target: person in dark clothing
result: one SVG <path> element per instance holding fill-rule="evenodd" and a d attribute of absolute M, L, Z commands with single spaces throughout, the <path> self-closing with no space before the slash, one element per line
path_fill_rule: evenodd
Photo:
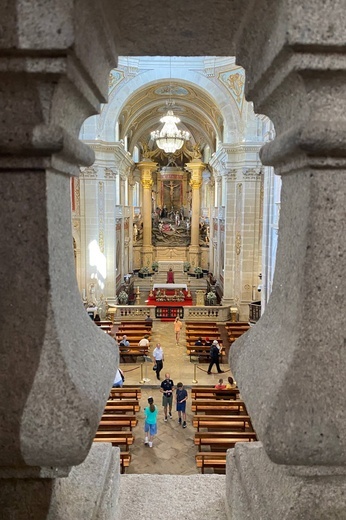
<path fill-rule="evenodd" d="M 219 356 L 221 349 L 220 345 L 218 344 L 217 340 L 214 340 L 212 345 L 210 349 L 210 356 L 211 360 L 208 369 L 208 374 L 211 374 L 211 369 L 215 363 L 218 373 L 223 373 L 224 371 L 220 369 L 219 362 Z"/>
<path fill-rule="evenodd" d="M 200 337 L 196 340 L 195 345 L 196 346 L 203 346 L 203 341 L 201 337 Z"/>

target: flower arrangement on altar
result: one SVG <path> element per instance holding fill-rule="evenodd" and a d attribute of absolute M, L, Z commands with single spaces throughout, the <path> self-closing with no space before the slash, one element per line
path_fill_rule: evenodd
<path fill-rule="evenodd" d="M 186 261 L 185 261 L 183 265 L 184 272 L 188 272 L 189 271 L 191 266 L 190 262 Z"/>
<path fill-rule="evenodd" d="M 121 305 L 126 305 L 128 302 L 128 293 L 127 295 L 126 291 L 122 290 L 118 295 L 118 300 Z"/>
<path fill-rule="evenodd" d="M 211 291 L 207 293 L 206 297 L 208 305 L 215 305 L 217 301 L 217 295 L 212 291 Z"/>

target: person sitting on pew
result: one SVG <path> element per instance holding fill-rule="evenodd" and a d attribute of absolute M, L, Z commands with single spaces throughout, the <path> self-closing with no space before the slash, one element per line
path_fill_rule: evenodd
<path fill-rule="evenodd" d="M 222 390 L 226 389 L 226 385 L 223 383 L 223 379 L 221 377 L 218 382 L 215 386 L 214 388 L 218 390 Z"/>
<path fill-rule="evenodd" d="M 229 376 L 228 379 L 228 381 L 225 388 L 228 389 L 233 389 L 237 387 L 236 383 L 233 378 Z"/>
<path fill-rule="evenodd" d="M 208 338 L 210 337 L 206 337 L 205 344 L 205 346 L 209 346 L 210 348 L 212 345 L 212 341 Z"/>
<path fill-rule="evenodd" d="M 174 273 L 172 269 L 171 267 L 167 273 L 167 279 L 166 283 L 174 283 Z"/>
<path fill-rule="evenodd" d="M 200 337 L 196 340 L 195 345 L 196 346 L 203 346 L 204 344 L 202 338 L 203 337 Z"/>
<path fill-rule="evenodd" d="M 145 325 L 148 326 L 152 326 L 153 320 L 150 315 L 149 313 L 145 319 Z"/>
<path fill-rule="evenodd" d="M 125 347 L 129 349 L 130 348 L 130 344 L 128 340 L 127 341 L 127 336 L 125 335 L 123 335 L 123 337 L 119 344 L 120 347 Z"/>
<path fill-rule="evenodd" d="M 94 321 L 101 321 L 99 314 L 96 314 L 95 319 L 94 317 Z"/>

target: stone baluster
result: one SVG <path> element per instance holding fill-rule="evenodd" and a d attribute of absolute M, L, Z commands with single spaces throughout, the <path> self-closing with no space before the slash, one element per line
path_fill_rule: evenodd
<path fill-rule="evenodd" d="M 78 140 L 79 125 L 99 109 L 107 94 L 108 71 L 115 63 L 115 53 L 107 41 L 100 4 L 86 0 L 76 22 L 74 7 L 68 9 L 49 2 L 49 8 L 37 2 L 30 5 L 14 0 L 10 5 L 6 3 L 0 7 L 0 18 L 6 25 L 1 41 L 1 80 L 0 173 L 2 238 L 0 244 L 0 270 L 3 290 L 2 299 L 3 313 L 0 331 L 1 357 L 0 364 L 1 420 L 0 445 L 0 503 L 1 517 L 14 519 L 33 518 L 37 520 L 75 517 L 71 512 L 83 494 L 75 501 L 71 486 L 77 486 L 76 476 L 68 477 L 72 466 L 81 464 L 89 452 L 116 370 L 117 356 L 113 341 L 94 326 L 83 307 L 76 281 L 71 232 L 70 176 L 79 174 L 79 164 L 90 165 L 94 159 L 93 152 Z M 115 459 L 108 454 L 114 451 L 106 447 L 101 459 L 93 460 L 94 490 L 88 497 L 97 507 L 102 499 L 102 486 L 107 486 L 114 472 Z M 102 465 L 108 476 L 100 478 L 96 474 Z M 93 44 L 93 54 L 88 52 L 85 35 Z M 82 505 L 78 513 L 79 518 L 89 518 Z M 108 504 L 114 511 L 113 492 L 108 495 Z"/>
<path fill-rule="evenodd" d="M 346 149 L 345 144 L 345 77 L 344 2 L 331 4 L 318 0 L 259 2 L 252 4 L 241 37 L 237 57 L 247 74 L 247 99 L 254 102 L 256 112 L 268 115 L 275 125 L 276 139 L 261 150 L 263 164 L 273 165 L 282 178 L 280 229 L 273 291 L 264 315 L 250 334 L 239 339 L 231 349 L 230 362 L 261 444 L 250 446 L 238 445 L 229 457 L 228 476 L 228 504 L 231 519 L 243 520 L 256 510 L 256 518 L 270 520 L 280 518 L 339 519 L 345 515 L 346 467 L 346 427 L 344 375 L 346 371 L 345 343 L 346 315 L 344 308 L 346 243 L 345 238 L 346 205 L 345 188 Z"/>

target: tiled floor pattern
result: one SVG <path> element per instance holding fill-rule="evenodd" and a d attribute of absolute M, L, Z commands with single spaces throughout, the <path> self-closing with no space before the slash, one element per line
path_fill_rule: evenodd
<path fill-rule="evenodd" d="M 164 422 L 162 402 L 162 395 L 159 390 L 160 382 L 156 380 L 156 374 L 152 370 L 152 364 L 147 364 L 147 374 L 150 381 L 142 386 L 141 410 L 137 415 L 139 420 L 138 425 L 134 430 L 135 442 L 131 447 L 132 461 L 125 473 L 148 474 L 165 474 L 186 475 L 198 473 L 195 461 L 196 448 L 193 442 L 195 430 L 191 423 L 192 414 L 191 409 L 191 399 L 189 388 L 193 382 L 194 372 L 194 365 L 186 354 L 184 327 L 179 346 L 176 345 L 172 322 L 154 322 L 152 333 L 151 353 L 157 342 L 161 343 L 165 354 L 164 368 L 161 374 L 163 380 L 165 371 L 169 373 L 175 384 L 181 381 L 186 385 L 189 395 L 187 407 L 187 428 L 183 429 L 178 423 L 178 416 L 173 403 L 173 419 Z M 144 427 L 143 410 L 147 403 L 147 398 L 152 395 L 155 403 L 159 408 L 158 433 L 154 440 L 153 449 L 144 445 Z M 220 376 L 216 373 L 207 376 L 207 364 L 197 364 L 197 374 L 198 384 L 215 384 Z M 128 371 L 140 364 L 134 363 L 120 364 L 125 373 L 125 384 L 138 384 L 140 377 L 139 369 Z M 229 366 L 224 364 L 220 366 L 226 371 L 225 378 L 230 375 Z"/>

